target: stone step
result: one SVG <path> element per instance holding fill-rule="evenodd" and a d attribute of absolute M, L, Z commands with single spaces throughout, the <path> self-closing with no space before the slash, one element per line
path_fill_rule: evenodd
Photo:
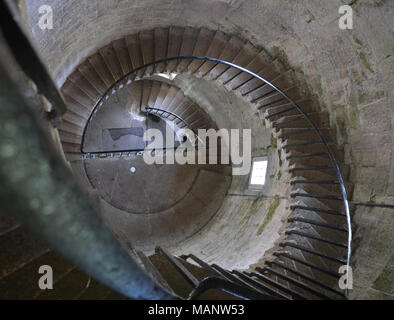
<path fill-rule="evenodd" d="M 164 83 L 161 83 L 160 89 L 157 96 L 154 104 L 153 105 L 154 109 L 155 108 L 166 110 L 166 106 L 164 105 L 163 104 L 164 99 L 165 99 L 170 88 L 171 87 L 167 84 L 163 82 Z"/>
<path fill-rule="evenodd" d="M 259 81 L 261 86 L 256 88 L 251 92 L 243 91 L 243 95 L 253 103 L 259 103 L 264 101 L 268 101 L 268 97 L 273 96 L 277 92 L 270 85 L 262 85 L 265 83 Z M 273 75 L 271 75 L 275 77 L 270 80 L 275 86 L 280 88 L 285 91 L 294 86 L 293 79 L 292 81 L 290 70 L 285 73 Z M 269 77 L 270 73 L 267 72 Z"/>
<path fill-rule="evenodd" d="M 70 96 L 67 94 L 63 93 L 64 99 L 67 105 L 67 112 L 71 112 L 81 117 L 86 121 L 88 118 L 90 114 L 90 110 L 86 107 L 83 105 L 82 105 Z M 91 108 L 93 108 L 93 104 L 92 103 Z"/>
<path fill-rule="evenodd" d="M 174 292 L 170 286 L 160 273 L 153 264 L 151 260 L 141 251 L 138 251 L 137 254 L 138 259 L 140 260 L 145 271 L 158 283 L 169 292 L 173 293 Z"/>
<path fill-rule="evenodd" d="M 309 192 L 300 188 L 298 188 L 291 193 L 291 197 L 296 201 L 301 198 L 308 199 L 312 198 L 323 204 L 329 208 L 333 210 L 337 210 L 339 211 L 343 209 L 343 205 L 342 195 L 338 194 L 333 195 L 331 194 L 324 194 L 323 192 L 328 190 L 322 188 L 318 188 L 318 186 L 313 186 L 313 188 L 308 188 Z"/>
<path fill-rule="evenodd" d="M 223 49 L 218 58 L 223 61 L 232 62 L 237 56 L 240 52 L 243 46 L 243 44 L 239 39 L 235 37 L 231 37 L 226 44 Z M 220 64 L 215 67 L 207 74 L 206 79 L 209 80 L 215 80 L 219 78 L 225 71 L 229 69 L 230 68 L 222 64 Z"/>
<path fill-rule="evenodd" d="M 134 35 L 130 35 L 126 36 L 126 45 L 128 49 L 131 63 L 132 61 L 133 70 L 143 65 L 142 49 L 140 47 L 140 42 L 139 35 L 137 34 L 132 34 Z M 143 71 L 140 71 L 135 74 L 137 75 L 142 75 Z"/>
<path fill-rule="evenodd" d="M 256 100 L 256 104 L 260 110 L 264 110 L 264 109 L 283 105 L 283 104 L 288 102 L 289 100 L 286 99 L 281 93 L 277 92 L 272 92 L 271 90 L 271 93 L 267 96 L 257 101 Z M 282 90 L 286 95 L 294 101 L 300 100 L 300 99 L 304 98 L 300 91 L 298 87 L 294 86 L 290 87 L 290 88 Z"/>
<path fill-rule="evenodd" d="M 162 109 L 168 110 L 168 111 L 170 110 L 170 106 L 176 95 L 180 90 L 174 86 L 169 86 L 171 87 L 167 90 L 166 95 L 162 102 Z"/>
<path fill-rule="evenodd" d="M 153 108 L 155 104 L 157 98 L 159 94 L 161 87 L 161 83 L 158 81 L 153 81 L 152 86 L 149 97 L 148 102 L 148 106 Z"/>
<path fill-rule="evenodd" d="M 158 61 L 163 59 L 167 57 L 167 46 L 168 42 L 169 30 L 168 28 L 155 28 L 154 31 L 154 47 L 155 61 Z M 163 72 L 165 71 L 166 63 L 163 63 L 156 65 L 156 72 Z"/>
<path fill-rule="evenodd" d="M 303 128 L 311 126 L 307 119 L 302 115 L 284 115 L 276 121 L 269 123 L 271 127 L 277 129 L 275 130 L 279 130 L 282 128 Z M 329 118 L 322 115 L 316 112 L 311 112 L 313 113 L 308 113 L 308 117 L 317 125 L 319 129 L 322 128 L 329 128 Z"/>
<path fill-rule="evenodd" d="M 304 141 L 287 139 L 285 143 L 281 144 L 281 147 L 287 152 L 294 152 L 306 154 L 310 154 L 319 152 L 327 152 L 327 149 L 320 139 Z M 328 143 L 329 148 L 333 152 L 334 156 L 336 156 L 341 153 L 336 144 L 330 143 Z"/>
<path fill-rule="evenodd" d="M 322 214 L 318 212 L 304 211 L 297 209 L 289 216 L 290 224 L 289 231 L 293 228 L 301 232 L 306 233 L 314 234 L 316 237 L 320 237 L 338 243 L 346 245 L 347 241 L 347 233 L 339 231 L 334 231 L 331 229 L 320 226 L 317 224 L 330 224 L 345 227 L 346 221 L 344 217 L 337 216 L 337 222 L 333 219 L 331 221 L 326 218 L 335 217 L 332 215 Z M 329 245 L 336 248 L 335 250 L 340 250 L 345 249 L 338 246 Z M 307 221 L 311 220 L 315 223 L 307 223 L 303 221 Z M 306 237 L 311 241 L 313 241 L 310 238 Z"/>
<path fill-rule="evenodd" d="M 179 54 L 179 56 L 189 56 L 193 55 L 194 49 L 197 42 L 197 40 L 199 36 L 199 29 L 189 27 L 184 28 L 182 43 L 180 47 Z M 174 71 L 179 73 L 183 73 L 191 62 L 191 60 L 184 60 L 177 63 L 177 67 Z"/>
<path fill-rule="evenodd" d="M 318 180 L 315 178 L 312 180 L 307 179 L 301 175 L 293 174 L 290 183 L 296 187 L 300 186 L 300 188 L 304 188 L 304 186 L 309 185 L 318 185 L 326 190 L 339 193 L 341 189 L 340 186 L 338 179 L 324 180 Z M 345 183 L 345 187 L 349 194 L 352 192 L 353 187 L 350 183 Z"/>
<path fill-rule="evenodd" d="M 346 263 L 344 257 L 340 256 L 332 256 L 324 252 L 325 251 L 315 250 L 312 245 L 311 246 L 308 239 L 308 241 L 303 238 L 299 238 L 298 240 L 289 240 L 285 241 L 282 245 L 287 250 L 291 248 L 295 248 L 303 252 L 305 259 L 309 262 L 315 265 L 318 265 L 325 269 L 329 270 L 333 272 L 338 272 L 340 266 L 344 265 Z M 332 281 L 333 285 L 335 283 L 333 279 Z M 344 252 L 346 256 L 346 251 L 344 251 Z"/>
<path fill-rule="evenodd" d="M 66 153 L 65 156 L 67 161 L 71 162 L 72 161 L 82 161 L 83 157 L 83 156 L 80 152 L 79 154 L 75 153 Z"/>
<path fill-rule="evenodd" d="M 82 90 L 79 84 L 74 84 L 71 80 L 67 79 L 65 83 L 63 85 L 61 89 L 62 92 L 64 96 L 69 98 L 70 101 L 66 101 L 68 105 L 69 104 L 73 102 L 74 102 L 74 104 L 78 103 L 82 108 L 86 108 L 88 113 L 90 109 L 91 110 L 96 101 L 87 94 L 86 92 L 82 91 Z"/>
<path fill-rule="evenodd" d="M 201 28 L 193 51 L 193 56 L 206 56 L 207 53 L 215 35 L 215 31 L 210 30 L 205 28 Z M 190 64 L 187 69 L 188 73 L 192 73 L 204 62 L 201 60 L 195 60 L 190 63 Z"/>
<path fill-rule="evenodd" d="M 178 109 L 180 110 L 184 107 L 190 104 L 190 101 L 187 101 L 187 99 L 185 99 L 183 92 L 180 90 L 178 90 L 171 102 L 167 107 L 167 110 L 172 112 L 176 113 Z"/>
<path fill-rule="evenodd" d="M 296 129 L 283 128 L 278 131 L 278 138 L 284 141 L 290 141 L 291 144 L 293 140 L 294 141 L 312 141 L 320 138 L 317 132 L 317 131 L 310 127 L 305 128 L 294 128 Z M 320 133 L 324 136 L 327 142 L 335 142 L 335 132 L 331 129 L 324 128 L 319 128 Z"/>
<path fill-rule="evenodd" d="M 85 77 L 96 90 L 98 92 L 102 95 L 106 90 L 108 88 L 107 84 L 103 81 L 101 77 L 97 72 L 92 64 L 91 64 L 89 59 L 88 59 L 80 65 L 77 70 Z"/>
<path fill-rule="evenodd" d="M 155 267 L 162 276 L 167 282 L 176 294 L 184 298 L 187 298 L 194 287 L 194 286 L 187 281 L 184 277 L 167 258 L 160 254 L 154 254 L 149 257 Z M 184 260 L 176 257 L 173 257 L 182 265 L 199 281 L 201 281 L 206 278 L 215 275 L 203 268 L 199 267 Z M 220 299 L 231 300 L 238 300 L 233 296 L 228 294 L 217 290 L 208 290 L 198 298 L 205 300 L 216 300 Z"/>
<path fill-rule="evenodd" d="M 115 80 L 112 74 L 104 60 L 104 59 L 101 54 L 97 53 L 89 57 L 88 60 L 93 67 L 96 73 L 104 83 L 105 85 L 105 90 L 106 90 L 112 85 Z"/>
<path fill-rule="evenodd" d="M 339 226 L 341 230 L 342 228 L 346 228 L 346 218 L 344 208 L 340 208 L 332 209 L 327 205 L 323 203 L 320 203 L 317 201 L 312 202 L 307 199 L 303 199 L 300 203 L 304 203 L 301 205 L 291 206 L 291 215 L 288 217 L 302 217 L 309 220 L 315 220 L 318 222 L 327 223 L 333 226 Z M 334 240 L 329 234 L 330 228 L 325 228 L 325 236 Z M 341 237 L 344 235 L 339 232 L 339 239 L 344 239 L 347 237 Z M 336 230 L 334 235 L 337 233 Z M 318 226 L 315 228 L 319 228 Z M 340 232 L 340 230 L 337 231 Z"/>
<path fill-rule="evenodd" d="M 119 61 L 119 63 L 121 70 L 121 74 L 122 76 L 132 71 L 133 69 L 132 61 L 130 60 L 130 56 L 128 50 L 126 40 L 126 38 L 120 38 L 120 39 L 113 41 L 112 44 L 113 50 L 115 51 L 117 60 Z"/>
<path fill-rule="evenodd" d="M 264 74 L 260 74 L 260 72 L 264 71 L 269 66 L 270 62 L 267 57 L 265 53 L 261 51 L 261 52 L 255 55 L 253 59 L 249 61 L 249 63 L 244 67 L 247 69 L 264 77 Z M 243 72 L 236 76 L 226 83 L 226 86 L 232 90 L 235 90 L 241 87 L 243 84 L 252 79 L 252 77 L 250 74 Z"/>
<path fill-rule="evenodd" d="M 63 259 L 58 255 L 52 251 L 49 251 L 36 258 L 32 261 L 24 265 L 16 271 L 4 278 L 0 280 L 0 299 L 15 300 L 20 300 L 33 299 L 43 292 L 38 286 L 38 281 L 41 276 L 38 272 L 40 267 L 44 265 L 52 266 L 53 274 L 54 287 L 63 276 L 75 268 L 74 266 Z"/>
<path fill-rule="evenodd" d="M 139 81 L 133 84 L 133 88 L 135 88 L 135 91 L 141 90 L 141 102 L 140 109 L 142 109 L 148 106 L 149 99 L 152 88 L 153 82 L 151 81 Z"/>
<path fill-rule="evenodd" d="M 212 41 L 211 42 L 206 54 L 207 57 L 220 57 L 220 55 L 223 51 L 223 48 L 225 48 L 227 42 L 229 41 L 230 37 L 226 35 L 222 32 L 221 31 L 217 31 Z M 215 67 L 216 63 L 211 61 L 207 61 L 198 68 L 196 73 L 194 74 L 198 77 L 203 77 L 205 76 Z"/>
<path fill-rule="evenodd" d="M 0 211 L 0 236 L 1 236 L 7 233 L 20 227 L 20 225 L 18 221 L 17 221 L 11 216 L 5 212 Z"/>
<path fill-rule="evenodd" d="M 76 69 L 67 79 L 69 80 L 75 85 L 93 101 L 98 101 L 102 94 L 102 92 L 97 89 L 96 88 L 79 70 L 80 69 Z"/>
<path fill-rule="evenodd" d="M 242 67 L 246 67 L 256 56 L 258 54 L 258 50 L 253 46 L 249 43 L 244 43 L 240 51 L 237 55 L 232 62 L 232 63 Z M 218 79 L 219 82 L 223 84 L 227 84 L 229 82 L 239 74 L 244 73 L 234 68 L 230 68 L 221 75 Z"/>
<path fill-rule="evenodd" d="M 170 57 L 175 57 L 179 56 L 180 49 L 182 44 L 183 38 L 184 29 L 179 27 L 170 27 L 169 31 L 167 57 L 172 58 Z M 166 71 L 173 72 L 176 67 L 177 63 L 176 61 L 170 61 L 167 65 Z"/>
<path fill-rule="evenodd" d="M 41 300 L 72 300 L 78 298 L 79 296 L 84 290 L 88 285 L 90 281 L 90 277 L 81 272 L 74 268 L 55 283 L 52 290 L 47 290 L 41 291 L 39 295 L 34 299 Z"/>
<path fill-rule="evenodd" d="M 29 233 L 20 227 L 7 232 L 0 236 L 0 280 L 11 274 L 36 258 L 49 251 L 49 249 Z"/>
<path fill-rule="evenodd" d="M 245 83 L 240 87 L 236 90 L 243 96 L 245 96 L 253 94 L 266 87 L 272 88 L 267 84 L 263 81 L 257 78 L 252 78 L 252 79 Z M 279 67 L 279 63 L 277 60 L 273 60 L 271 64 L 263 69 L 264 70 L 260 70 L 259 75 L 263 77 L 265 79 L 269 81 L 272 81 L 280 76 L 280 74 L 278 71 Z M 252 100 L 258 96 L 254 96 L 256 97 L 249 99 Z"/>
<path fill-rule="evenodd" d="M 307 167 L 319 165 L 330 165 L 332 164 L 330 159 L 327 153 L 323 153 L 320 155 L 312 155 L 308 157 L 301 157 L 295 158 L 291 157 L 292 154 L 288 155 L 286 159 L 286 161 L 289 167 Z"/>
<path fill-rule="evenodd" d="M 139 39 L 140 45 L 139 43 L 140 49 L 141 47 L 143 65 L 146 65 L 151 63 L 154 62 L 155 57 L 154 52 L 155 48 L 154 47 L 154 34 L 153 30 L 147 30 L 139 32 Z M 154 70 L 154 66 L 149 66 L 145 73 L 148 74 L 152 74 Z"/>
<path fill-rule="evenodd" d="M 60 123 L 58 127 L 58 129 L 63 131 L 79 135 L 82 135 L 83 131 L 83 127 L 81 126 L 76 125 L 67 121 L 66 121 L 63 119 Z"/>
<path fill-rule="evenodd" d="M 275 121 L 283 117 L 287 116 L 298 115 L 303 115 L 290 103 L 286 101 L 279 105 L 272 107 L 267 108 L 261 110 L 264 114 L 264 118 L 266 118 L 270 122 Z M 309 99 L 299 99 L 295 101 L 302 110 L 308 114 L 310 112 L 314 112 L 314 102 Z"/>
<path fill-rule="evenodd" d="M 81 142 L 82 136 L 65 131 L 61 130 L 58 130 L 61 141 L 62 142 L 66 142 L 76 144 L 81 144 Z"/>
<path fill-rule="evenodd" d="M 316 281 L 313 277 L 300 272 L 291 267 L 286 266 L 283 261 L 279 260 L 280 261 L 275 261 L 269 264 L 269 270 L 278 275 L 283 275 L 284 279 L 288 279 L 289 286 L 294 290 L 298 291 L 310 299 L 316 300 L 338 299 L 339 297 L 343 298 L 343 295 L 335 288 L 333 288 L 330 285 L 320 281 Z M 332 288 L 332 290 L 327 290 L 327 288 Z M 338 294 L 334 293 L 333 291 L 340 293 Z"/>
<path fill-rule="evenodd" d="M 76 143 L 62 142 L 63 149 L 64 153 L 68 153 L 81 154 L 81 147 L 80 143 Z"/>
<path fill-rule="evenodd" d="M 287 245 L 285 243 L 281 244 L 282 250 L 291 256 L 296 257 L 300 261 L 316 266 L 319 268 L 333 272 L 334 270 L 331 269 L 330 262 L 317 255 L 309 253 Z M 306 239 L 299 239 L 299 241 L 291 240 L 296 244 L 313 250 L 313 249 Z M 313 273 L 315 278 L 321 278 L 320 272 L 316 271 L 316 269 L 311 268 L 312 273 Z M 332 279 L 332 280 L 328 278 L 328 281 L 334 281 L 339 279 Z M 335 272 L 338 271 L 336 267 Z"/>
<path fill-rule="evenodd" d="M 118 80 L 122 77 L 123 74 L 121 66 L 118 58 L 117 57 L 116 53 L 112 45 L 112 43 L 111 43 L 100 49 L 99 48 L 99 53 L 103 59 L 105 64 L 110 72 L 112 83 Z"/>

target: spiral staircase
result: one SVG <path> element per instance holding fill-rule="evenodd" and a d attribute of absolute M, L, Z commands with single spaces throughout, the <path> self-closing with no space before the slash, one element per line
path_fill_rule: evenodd
<path fill-rule="evenodd" d="M 273 137 L 272 147 L 279 151 L 280 159 L 290 175 L 291 190 L 279 240 L 265 256 L 264 262 L 247 270 L 226 270 L 219 265 L 207 263 L 195 255 L 187 252 L 176 258 L 160 244 L 152 255 L 130 247 L 125 248 L 152 278 L 175 297 L 188 299 L 346 299 L 346 292 L 338 287 L 339 267 L 350 262 L 350 216 L 346 194 L 352 191 L 352 185 L 346 182 L 348 169 L 344 164 L 343 153 L 336 140 L 327 118 L 317 107 L 314 98 L 297 85 L 292 72 L 253 46 L 223 32 L 206 29 L 171 27 L 144 31 L 117 39 L 100 49 L 77 66 L 61 87 L 67 110 L 57 128 L 65 157 L 75 176 L 92 199 L 98 203 L 103 196 L 92 181 L 95 174 L 89 175 L 89 168 L 94 161 L 100 164 L 116 159 L 141 157 L 141 150 L 105 149 L 102 145 L 93 150 L 89 141 L 89 127 L 106 107 L 106 101 L 126 89 L 133 98 L 132 108 L 138 114 L 164 122 L 171 122 L 180 128 L 201 129 L 218 128 L 208 114 L 169 80 L 171 75 L 186 75 L 210 81 L 231 91 L 245 101 L 245 107 L 251 106 L 264 125 L 271 128 Z M 125 298 L 81 272 L 23 231 L 19 225 L 3 213 L 0 221 L 1 253 L 0 298 L 39 299 L 96 299 Z M 54 290 L 42 293 L 31 280 L 31 273 L 41 264 L 54 265 L 59 271 Z M 230 181 L 228 167 L 206 165 L 203 169 L 199 166 L 200 178 L 205 174 L 214 175 L 223 197 Z M 189 211 L 195 202 L 180 201 L 177 211 Z M 199 210 L 209 219 L 218 209 L 217 205 Z M 206 197 L 214 190 L 207 188 Z"/>

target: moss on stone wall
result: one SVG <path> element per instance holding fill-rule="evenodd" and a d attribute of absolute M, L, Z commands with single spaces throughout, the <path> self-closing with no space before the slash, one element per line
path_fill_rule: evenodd
<path fill-rule="evenodd" d="M 277 59 L 283 66 L 286 69 L 284 70 L 288 70 L 292 69 L 292 66 L 286 54 L 283 50 L 276 46 L 275 45 L 272 49 L 272 53 L 273 57 Z"/>
<path fill-rule="evenodd" d="M 372 67 L 368 61 L 365 54 L 362 52 L 360 52 L 359 55 L 360 58 L 362 63 L 366 69 L 368 69 L 372 74 L 374 71 L 372 68 Z"/>
<path fill-rule="evenodd" d="M 364 43 L 354 35 L 352 35 L 353 40 L 356 44 L 357 45 L 360 47 L 364 46 Z"/>
<path fill-rule="evenodd" d="M 277 147 L 277 141 L 273 135 L 272 133 L 271 136 L 271 144 L 270 144 L 272 148 L 276 149 Z"/>
<path fill-rule="evenodd" d="M 267 213 L 264 219 L 263 224 L 259 227 L 257 231 L 257 235 L 261 235 L 266 226 L 271 220 L 274 214 L 280 203 L 280 199 L 279 198 L 275 198 L 270 205 Z"/>
<path fill-rule="evenodd" d="M 383 269 L 383 270 L 373 284 L 372 287 L 373 288 L 377 290 L 391 294 L 393 294 L 394 293 L 394 289 L 392 285 L 394 281 L 394 267 L 389 265 Z"/>
<path fill-rule="evenodd" d="M 278 153 L 279 163 L 279 167 L 282 167 L 283 163 L 282 159 L 281 158 L 281 149 L 278 149 Z"/>

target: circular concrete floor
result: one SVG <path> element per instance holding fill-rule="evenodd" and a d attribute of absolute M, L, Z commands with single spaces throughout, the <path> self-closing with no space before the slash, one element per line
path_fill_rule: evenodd
<path fill-rule="evenodd" d="M 144 161 L 142 156 L 132 156 L 125 158 L 102 158 L 90 159 L 85 161 L 85 167 L 87 175 L 92 184 L 98 191 L 102 198 L 116 208 L 135 214 L 149 214 L 161 212 L 174 206 L 181 201 L 189 193 L 198 177 L 199 166 L 197 165 L 159 164 L 147 165 Z"/>

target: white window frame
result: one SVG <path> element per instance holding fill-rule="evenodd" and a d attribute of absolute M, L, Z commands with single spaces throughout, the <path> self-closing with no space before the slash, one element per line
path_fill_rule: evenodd
<path fill-rule="evenodd" d="M 250 172 L 248 185 L 249 189 L 256 189 L 258 190 L 263 189 L 267 182 L 268 166 L 268 157 L 266 156 L 262 156 L 260 157 L 254 157 L 252 160 L 252 164 Z M 253 166 L 255 162 L 259 162 L 260 161 L 265 161 L 267 162 L 267 166 L 265 174 L 265 179 L 264 184 L 251 184 L 253 172 Z"/>

